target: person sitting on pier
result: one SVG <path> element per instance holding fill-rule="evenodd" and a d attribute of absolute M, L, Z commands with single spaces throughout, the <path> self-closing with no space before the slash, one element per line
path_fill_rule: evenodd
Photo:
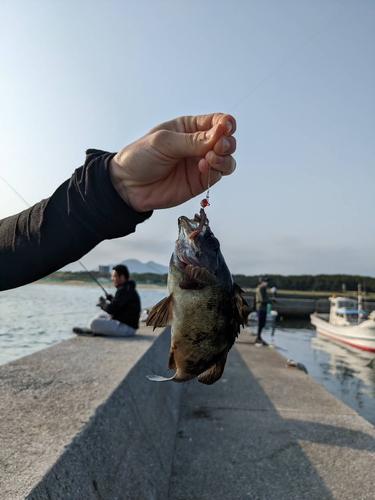
<path fill-rule="evenodd" d="M 257 346 L 269 345 L 261 338 L 261 333 L 264 326 L 265 326 L 267 314 L 267 306 L 270 302 L 267 292 L 268 281 L 268 277 L 259 277 L 259 284 L 255 291 L 254 302 L 255 307 L 257 314 L 258 322 L 258 326 L 257 337 L 255 343 L 256 347 Z"/>
<path fill-rule="evenodd" d="M 77 334 L 88 334 L 93 335 L 97 334 L 110 336 L 123 337 L 127 337 L 134 336 L 139 326 L 139 319 L 141 306 L 139 296 L 136 290 L 136 283 L 129 279 L 129 272 L 127 266 L 119 264 L 113 268 L 111 279 L 114 285 L 117 289 L 115 296 L 107 295 L 107 299 L 101 296 L 97 305 L 104 311 L 90 321 L 88 329 L 73 327 L 73 332 Z"/>

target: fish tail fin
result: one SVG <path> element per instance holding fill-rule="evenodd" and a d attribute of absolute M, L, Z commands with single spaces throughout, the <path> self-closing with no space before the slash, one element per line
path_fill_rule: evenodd
<path fill-rule="evenodd" d="M 163 377 L 164 376 L 152 375 L 147 375 L 147 378 L 152 381 L 157 382 L 163 382 L 172 381 L 182 383 L 191 380 L 197 376 L 193 375 L 190 375 L 182 373 L 177 370 L 173 376 L 169 378 Z"/>
<path fill-rule="evenodd" d="M 147 378 L 152 381 L 158 382 L 162 382 L 171 381 L 175 379 L 175 375 L 177 374 L 174 374 L 173 377 L 168 378 L 156 375 L 147 375 Z"/>

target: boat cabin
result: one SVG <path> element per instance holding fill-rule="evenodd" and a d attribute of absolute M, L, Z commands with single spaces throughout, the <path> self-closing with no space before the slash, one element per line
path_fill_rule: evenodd
<path fill-rule="evenodd" d="M 358 313 L 357 302 L 353 299 L 342 297 L 330 297 L 330 308 L 329 323 L 336 325 L 345 326 L 356 324 L 358 324 Z"/>

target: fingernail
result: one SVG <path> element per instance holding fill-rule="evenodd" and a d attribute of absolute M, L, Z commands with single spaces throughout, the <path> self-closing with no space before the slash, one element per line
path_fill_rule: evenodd
<path fill-rule="evenodd" d="M 231 131 L 233 127 L 232 123 L 229 121 L 227 121 L 227 133 L 228 135 Z"/>
<path fill-rule="evenodd" d="M 230 146 L 230 142 L 225 138 L 223 138 L 223 142 L 222 153 L 223 153 L 229 150 Z"/>

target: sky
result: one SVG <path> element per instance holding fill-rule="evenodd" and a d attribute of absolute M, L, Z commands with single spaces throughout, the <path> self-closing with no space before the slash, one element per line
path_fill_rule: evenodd
<path fill-rule="evenodd" d="M 371 0 L 257 0 L 210 1 L 206 0 L 68 1 L 0 0 L 0 173 L 31 205 L 47 197 L 83 163 L 88 147 L 115 152 L 144 134 L 155 125 L 178 116 L 219 112 L 232 113 L 237 122 L 237 170 L 212 188 L 208 212 L 212 230 L 221 242 L 222 251 L 232 273 L 255 274 L 357 274 L 375 276 L 375 94 L 375 30 L 375 3 Z M 137 232 L 124 238 L 103 242 L 81 259 L 90 268 L 135 257 L 144 262 L 151 260 L 167 265 L 177 236 L 177 219 L 179 215 L 193 216 L 199 209 L 200 196 L 177 208 L 156 211 L 148 222 L 137 226 Z M 21 212 L 26 206 L 0 178 L 0 218 Z"/>

